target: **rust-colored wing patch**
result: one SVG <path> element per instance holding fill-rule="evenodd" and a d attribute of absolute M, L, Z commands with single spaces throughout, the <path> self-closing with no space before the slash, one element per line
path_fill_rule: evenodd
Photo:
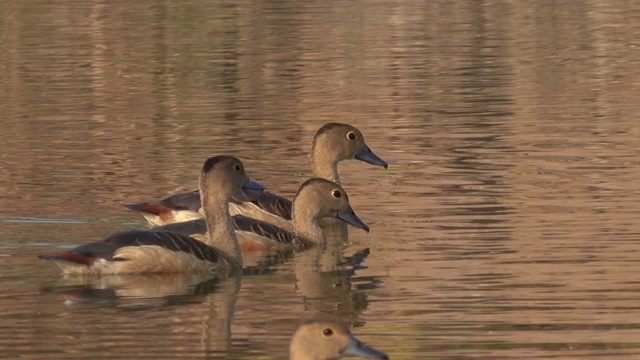
<path fill-rule="evenodd" d="M 84 255 L 69 251 L 64 252 L 57 252 L 52 254 L 46 255 L 39 255 L 38 257 L 42 259 L 49 260 L 62 260 L 82 264 L 89 266 L 95 261 L 95 257 Z"/>

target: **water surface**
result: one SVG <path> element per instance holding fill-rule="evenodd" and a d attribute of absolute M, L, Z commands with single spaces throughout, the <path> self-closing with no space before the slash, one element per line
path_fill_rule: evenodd
<path fill-rule="evenodd" d="M 640 214 L 639 80 L 640 6 L 632 2 L 387 1 L 365 2 L 150 1 L 112 2 L 82 0 L 71 2 L 0 2 L 0 287 L 0 353 L 7 358 L 190 358 L 283 359 L 292 330 L 304 319 L 328 315 L 350 323 L 360 338 L 398 359 L 636 359 L 640 353 L 640 270 L 637 220 Z M 53 264 L 36 259 L 36 255 L 96 240 L 118 230 L 145 227 L 144 219 L 121 207 L 122 203 L 155 199 L 174 190 L 195 188 L 201 163 L 209 156 L 227 152 L 242 158 L 251 176 L 277 192 L 291 197 L 310 173 L 309 152 L 314 132 L 327 121 L 347 122 L 361 128 L 370 147 L 391 165 L 387 171 L 356 161 L 340 164 L 341 179 L 359 216 L 372 226 L 370 235 L 352 228 L 347 242 L 318 258 L 311 252 L 260 257 L 261 267 L 248 269 L 242 279 L 213 279 L 200 276 L 64 278 Z"/>

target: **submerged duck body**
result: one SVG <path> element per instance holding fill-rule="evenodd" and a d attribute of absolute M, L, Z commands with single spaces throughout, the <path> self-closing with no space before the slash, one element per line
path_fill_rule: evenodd
<path fill-rule="evenodd" d="M 303 183 L 296 194 L 292 203 L 292 215 L 294 231 L 288 231 L 266 222 L 239 215 L 233 216 L 234 227 L 238 237 L 241 251 L 264 250 L 283 247 L 304 248 L 314 245 L 322 244 L 327 240 L 319 222 L 325 218 L 334 218 L 339 219 L 355 227 L 360 228 L 368 232 L 369 228 L 355 213 L 350 205 L 348 194 L 341 186 L 331 181 L 319 178 L 312 178 Z M 165 231 L 190 235 L 202 235 L 206 233 L 207 229 L 203 218 L 186 222 L 169 224 L 153 229 L 157 231 Z"/>

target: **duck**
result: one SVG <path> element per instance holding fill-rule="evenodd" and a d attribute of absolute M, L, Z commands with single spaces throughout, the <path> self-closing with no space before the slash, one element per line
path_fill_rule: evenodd
<path fill-rule="evenodd" d="M 335 321 L 319 321 L 309 321 L 300 325 L 295 331 L 290 343 L 289 352 L 289 358 L 292 360 L 333 360 L 340 359 L 344 356 L 353 356 L 378 359 L 389 359 L 388 355 L 380 351 L 366 345 L 356 338 L 353 335 L 347 326 L 341 322 Z"/>
<path fill-rule="evenodd" d="M 346 191 L 337 183 L 321 178 L 310 178 L 301 185 L 292 202 L 292 220 L 295 231 L 288 231 L 267 222 L 250 218 L 243 215 L 234 215 L 232 219 L 235 230 L 238 237 L 241 251 L 265 250 L 292 247 L 299 250 L 318 245 L 323 246 L 326 242 L 326 237 L 320 223 L 323 218 L 335 218 L 353 226 L 369 232 L 369 228 L 356 214 L 349 202 L 349 197 Z M 153 231 L 165 231 L 197 237 L 206 234 L 207 226 L 203 218 L 185 222 L 169 224 L 154 228 Z"/>
<path fill-rule="evenodd" d="M 338 163 L 345 160 L 355 159 L 388 169 L 388 164 L 374 153 L 367 144 L 361 131 L 352 125 L 332 122 L 324 125 L 317 131 L 313 139 L 311 155 L 311 163 L 314 176 L 340 184 L 340 178 L 338 172 Z M 255 191 L 247 190 L 235 195 L 230 208 L 232 215 L 244 215 L 252 218 L 270 223 L 288 231 L 293 231 L 292 214 L 292 201 L 286 198 L 266 191 Z M 126 208 L 140 212 L 152 226 L 159 226 L 176 222 L 182 222 L 200 218 L 200 197 L 199 190 L 170 194 L 155 202 L 124 204 Z"/>
<path fill-rule="evenodd" d="M 209 272 L 237 271 L 242 269 L 242 256 L 229 211 L 229 201 L 233 195 L 244 188 L 250 190 L 264 190 L 263 186 L 248 177 L 242 162 L 235 157 L 227 155 L 210 157 L 204 162 L 199 181 L 199 189 L 202 196 L 202 204 L 204 219 L 208 227 L 208 235 L 204 242 L 182 234 L 144 230 L 129 230 L 117 232 L 101 240 L 81 245 L 69 250 L 38 256 L 42 259 L 50 260 L 60 267 L 64 273 L 89 275 L 118 274 Z"/>

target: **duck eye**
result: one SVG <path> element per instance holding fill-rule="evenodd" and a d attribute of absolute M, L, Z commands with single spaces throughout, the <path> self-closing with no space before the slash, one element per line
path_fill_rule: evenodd
<path fill-rule="evenodd" d="M 329 337 L 333 335 L 333 330 L 329 328 L 325 328 L 322 332 L 324 336 L 325 336 Z"/>
<path fill-rule="evenodd" d="M 349 131 L 346 135 L 348 139 L 352 141 L 356 139 L 356 135 L 353 131 Z"/>
<path fill-rule="evenodd" d="M 340 191 L 338 190 L 333 190 L 332 193 L 333 197 L 337 198 L 341 198 L 342 195 Z"/>
<path fill-rule="evenodd" d="M 241 171 L 241 167 L 240 164 L 235 164 L 234 166 L 234 170 L 237 172 L 240 172 Z"/>

